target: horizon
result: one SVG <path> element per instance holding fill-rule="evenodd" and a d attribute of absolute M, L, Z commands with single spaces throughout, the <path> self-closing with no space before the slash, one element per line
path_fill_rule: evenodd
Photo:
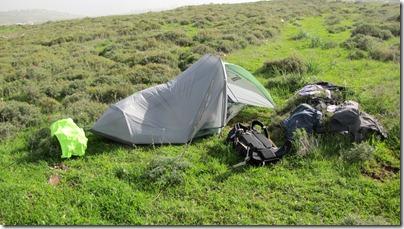
<path fill-rule="evenodd" d="M 137 0 L 133 1 L 127 0 L 117 0 L 113 1 L 107 0 L 91 0 L 85 1 L 73 0 L 69 1 L 61 0 L 38 0 L 34 2 L 28 2 L 24 0 L 3 0 L 1 4 L 2 6 L 0 12 L 4 12 L 16 10 L 46 10 L 72 14 L 79 16 L 90 17 L 106 16 L 115 15 L 137 13 L 151 11 L 159 11 L 172 9 L 184 6 L 211 4 L 228 4 L 252 2 L 256 2 L 260 0 L 182 0 L 158 0 L 147 2 Z"/>

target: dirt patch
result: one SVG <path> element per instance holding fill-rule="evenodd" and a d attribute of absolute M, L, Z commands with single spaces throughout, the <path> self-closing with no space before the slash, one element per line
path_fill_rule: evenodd
<path fill-rule="evenodd" d="M 48 184 L 53 185 L 51 186 L 55 186 L 57 185 L 61 182 L 62 178 L 61 175 L 57 174 L 52 174 L 48 179 Z"/>

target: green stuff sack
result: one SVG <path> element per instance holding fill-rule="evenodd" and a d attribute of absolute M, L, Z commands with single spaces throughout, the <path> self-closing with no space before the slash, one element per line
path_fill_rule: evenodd
<path fill-rule="evenodd" d="M 55 134 L 58 139 L 62 149 L 62 158 L 69 158 L 73 155 L 78 156 L 83 156 L 87 147 L 87 143 L 88 139 L 85 136 L 84 130 L 78 127 L 71 118 L 67 118 L 69 119 L 64 119 L 57 121 L 52 124 L 50 128 L 52 138 Z"/>

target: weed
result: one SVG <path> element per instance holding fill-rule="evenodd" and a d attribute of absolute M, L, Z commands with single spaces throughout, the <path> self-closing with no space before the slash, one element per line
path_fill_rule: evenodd
<path fill-rule="evenodd" d="M 4 107 L 0 107 L 0 122 L 10 122 L 15 125 L 21 127 L 34 126 L 38 125 L 41 121 L 41 115 L 39 110 L 36 106 L 24 102 L 20 102 L 12 100 L 4 103 Z"/>
<path fill-rule="evenodd" d="M 350 163 L 363 163 L 364 161 L 372 159 L 373 155 L 376 150 L 375 148 L 366 141 L 364 141 L 360 143 L 352 143 L 352 147 L 348 149 L 342 150 L 340 151 L 340 155 L 341 159 Z"/>
<path fill-rule="evenodd" d="M 297 129 L 293 134 L 294 138 L 293 143 L 293 147 L 296 152 L 297 155 L 302 156 L 306 156 L 312 154 L 318 150 L 319 148 L 319 142 L 317 138 L 313 135 L 308 135 L 306 131 L 303 129 Z"/>
<path fill-rule="evenodd" d="M 146 170 L 141 177 L 151 181 L 162 186 L 167 186 L 176 185 L 184 183 L 184 177 L 183 170 L 185 170 L 191 166 L 191 164 L 181 156 L 172 157 L 170 156 L 158 156 L 152 160 Z"/>
<path fill-rule="evenodd" d="M 299 55 L 296 54 L 279 60 L 268 60 L 264 62 L 263 66 L 262 71 L 276 76 L 280 74 L 289 74 L 293 73 L 303 75 L 307 72 L 307 67 L 304 62 L 303 58 Z"/>
<path fill-rule="evenodd" d="M 54 160 L 60 158 L 62 154 L 62 152 L 60 144 L 58 140 L 55 136 L 51 138 L 51 132 L 49 128 L 44 128 L 39 130 L 30 136 L 29 141 L 29 145 L 30 159 L 33 160 L 37 161 L 42 160 Z"/>
<path fill-rule="evenodd" d="M 379 48 L 375 48 L 370 51 L 369 55 L 372 59 L 380 61 L 388 61 L 399 62 L 400 60 L 400 51 L 396 49 L 385 47 L 377 47 Z"/>

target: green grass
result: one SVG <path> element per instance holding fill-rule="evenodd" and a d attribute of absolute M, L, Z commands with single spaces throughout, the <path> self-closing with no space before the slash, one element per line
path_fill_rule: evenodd
<path fill-rule="evenodd" d="M 357 60 L 348 59 L 349 51 L 340 46 L 329 46 L 332 42 L 340 44 L 349 38 L 351 29 L 363 16 L 364 10 L 369 13 L 388 8 L 379 4 L 343 3 L 331 10 L 330 5 L 311 0 L 302 5 L 273 1 L 274 7 L 265 2 L 225 6 L 217 5 L 183 8 L 167 12 L 77 20 L 39 25 L 25 30 L 32 38 L 16 38 L 2 41 L 0 77 L 0 110 L 11 101 L 27 102 L 17 104 L 46 112 L 32 120 L 24 113 L 14 113 L 22 119 L 41 123 L 34 126 L 22 126 L 14 122 L 5 122 L 18 130 L 11 138 L 0 139 L 0 199 L 0 224 L 5 225 L 278 225 L 401 225 L 401 187 L 400 64 L 392 61 L 381 62 L 367 57 Z M 51 147 L 34 151 L 32 139 L 38 139 L 39 131 L 58 119 L 73 114 L 81 127 L 87 127 L 94 122 L 94 116 L 104 111 L 108 103 L 99 103 L 97 99 L 110 99 L 111 88 L 136 91 L 154 84 L 133 84 L 129 79 L 150 74 L 142 63 L 144 57 L 152 54 L 161 71 L 179 71 L 175 67 L 180 56 L 186 56 L 194 46 L 177 46 L 173 41 L 161 42 L 157 38 L 169 31 L 185 32 L 190 39 L 200 32 L 213 37 L 213 41 L 196 44 L 214 49 L 217 41 L 221 39 L 218 29 L 209 27 L 217 24 L 226 29 L 226 23 L 237 24 L 237 33 L 226 31 L 241 40 L 250 30 L 241 24 L 249 19 L 255 23 L 278 20 L 285 17 L 286 23 L 279 22 L 280 34 L 260 39 L 261 45 L 248 44 L 245 48 L 236 48 L 230 53 L 221 54 L 225 61 L 239 65 L 252 72 L 269 91 L 278 107 L 274 109 L 247 107 L 225 127 L 223 134 L 194 140 L 188 145 L 147 145 L 131 148 L 86 132 L 89 141 L 85 156 L 62 159 L 49 137 L 42 139 Z M 236 169 L 231 167 L 243 159 L 225 141 L 227 133 L 235 122 L 247 123 L 254 119 L 259 119 L 269 126 L 270 137 L 280 146 L 285 138 L 280 124 L 293 108 L 295 88 L 318 81 L 325 81 L 347 87 L 353 92 L 348 98 L 359 102 L 361 109 L 377 118 L 390 136 L 384 141 L 376 138 L 354 145 L 350 138 L 339 135 L 301 135 L 298 140 L 302 145 L 295 154 L 286 156 L 276 163 L 261 167 L 244 166 Z M 283 59 L 292 56 L 300 56 L 309 68 L 305 75 L 289 74 L 271 75 L 262 70 L 265 61 Z M 325 21 L 331 16 L 340 16 L 339 26 L 347 26 L 345 31 L 330 34 Z M 20 31 L 19 27 L 0 27 L 0 35 Z M 195 19 L 208 21 L 205 28 L 194 27 Z M 387 46 L 398 44 L 399 38 L 395 37 L 383 42 Z M 51 101 L 56 110 L 42 106 L 38 101 Z M 204 18 L 195 12 L 209 12 L 211 16 Z M 70 35 L 74 41 L 57 43 Z M 0 124 L 0 134 L 9 126 Z M 61 31 L 66 27 L 72 28 L 64 35 Z M 115 82 L 120 82 L 128 87 L 123 89 Z M 55 32 L 46 36 L 48 28 Z M 313 12 L 318 4 L 322 8 Z"/>

